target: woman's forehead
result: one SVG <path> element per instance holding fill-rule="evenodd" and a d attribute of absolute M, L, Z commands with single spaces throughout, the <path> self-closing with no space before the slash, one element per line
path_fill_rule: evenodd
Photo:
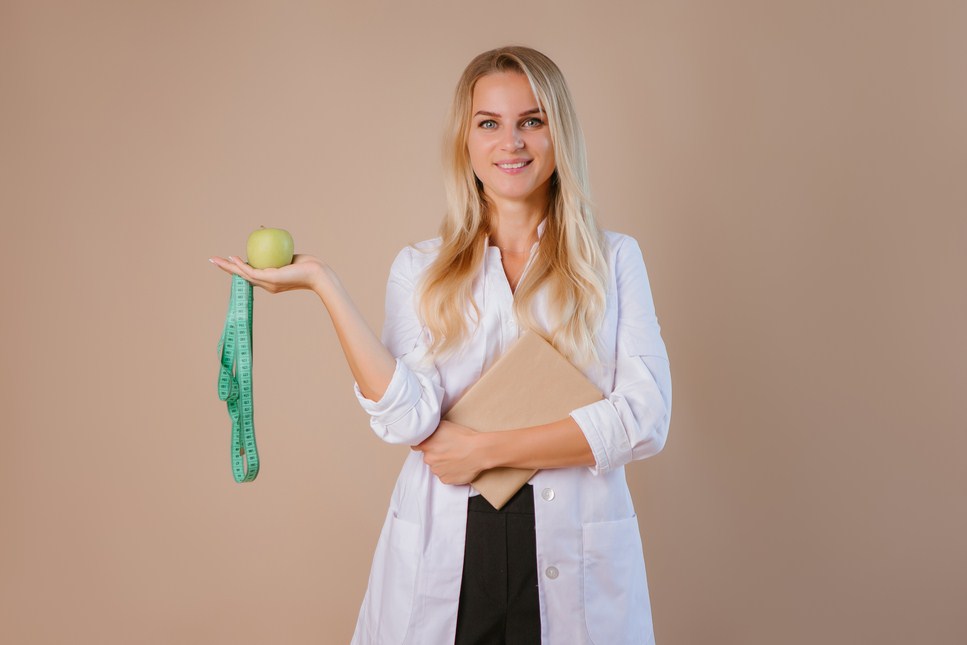
<path fill-rule="evenodd" d="M 541 111 L 543 107 L 536 96 L 527 76 L 520 72 L 507 71 L 488 74 L 478 79 L 473 89 L 472 104 L 474 112 L 482 109 L 492 113 L 500 114 L 500 110 L 515 109 L 521 112 L 533 110 Z"/>

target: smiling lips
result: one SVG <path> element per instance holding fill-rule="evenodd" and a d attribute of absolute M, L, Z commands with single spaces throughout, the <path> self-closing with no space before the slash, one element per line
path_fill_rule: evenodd
<path fill-rule="evenodd" d="M 496 166 L 505 172 L 511 174 L 515 174 L 520 172 L 533 161 L 531 159 L 514 159 L 495 163 Z"/>

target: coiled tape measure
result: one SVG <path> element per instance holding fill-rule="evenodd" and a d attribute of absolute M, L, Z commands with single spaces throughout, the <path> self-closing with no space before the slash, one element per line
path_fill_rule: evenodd
<path fill-rule="evenodd" d="M 233 274 L 228 311 L 218 347 L 220 362 L 218 381 L 218 398 L 226 402 L 228 413 L 232 420 L 231 453 L 232 469 L 235 481 L 240 483 L 253 481 L 258 476 L 259 462 L 254 429 L 254 414 L 252 387 L 252 347 L 253 285 L 237 274 Z"/>

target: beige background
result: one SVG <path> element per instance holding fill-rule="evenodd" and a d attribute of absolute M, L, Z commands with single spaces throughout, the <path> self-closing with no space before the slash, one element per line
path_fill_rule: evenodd
<path fill-rule="evenodd" d="M 2 216 L 2 469 L 0 475 L 0 620 L 4 642 L 130 644 L 348 643 L 381 522 L 405 449 L 382 444 L 369 429 L 326 312 L 312 293 L 255 294 L 255 422 L 263 470 L 254 484 L 235 484 L 229 464 L 229 417 L 216 395 L 217 344 L 228 302 L 229 277 L 206 261 L 210 255 L 243 254 L 247 233 L 261 225 L 287 227 L 298 249 L 330 260 L 378 330 L 388 264 L 404 244 L 434 236 L 444 204 L 438 152 L 443 119 L 457 76 L 473 54 L 500 44 L 527 43 L 555 58 L 569 79 L 586 132 L 600 222 L 636 237 L 643 247 L 674 378 L 674 414 L 665 452 L 628 468 L 642 530 L 660 645 L 941 644 L 967 643 L 967 537 L 964 386 L 967 381 L 967 260 L 967 5 L 961 2 L 682 0 L 615 3 L 507 2 L 39 2 L 0 2 L 0 212 Z"/>

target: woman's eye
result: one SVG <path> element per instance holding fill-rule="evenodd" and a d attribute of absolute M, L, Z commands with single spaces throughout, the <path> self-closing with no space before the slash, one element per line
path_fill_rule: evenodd
<path fill-rule="evenodd" d="M 544 124 L 541 119 L 534 117 L 527 119 L 524 123 L 525 126 L 532 127 L 538 127 Z"/>
<path fill-rule="evenodd" d="M 493 127 L 496 127 L 496 122 L 492 120 L 486 120 L 481 122 L 480 121 L 479 127 L 486 129 L 493 129 Z"/>

